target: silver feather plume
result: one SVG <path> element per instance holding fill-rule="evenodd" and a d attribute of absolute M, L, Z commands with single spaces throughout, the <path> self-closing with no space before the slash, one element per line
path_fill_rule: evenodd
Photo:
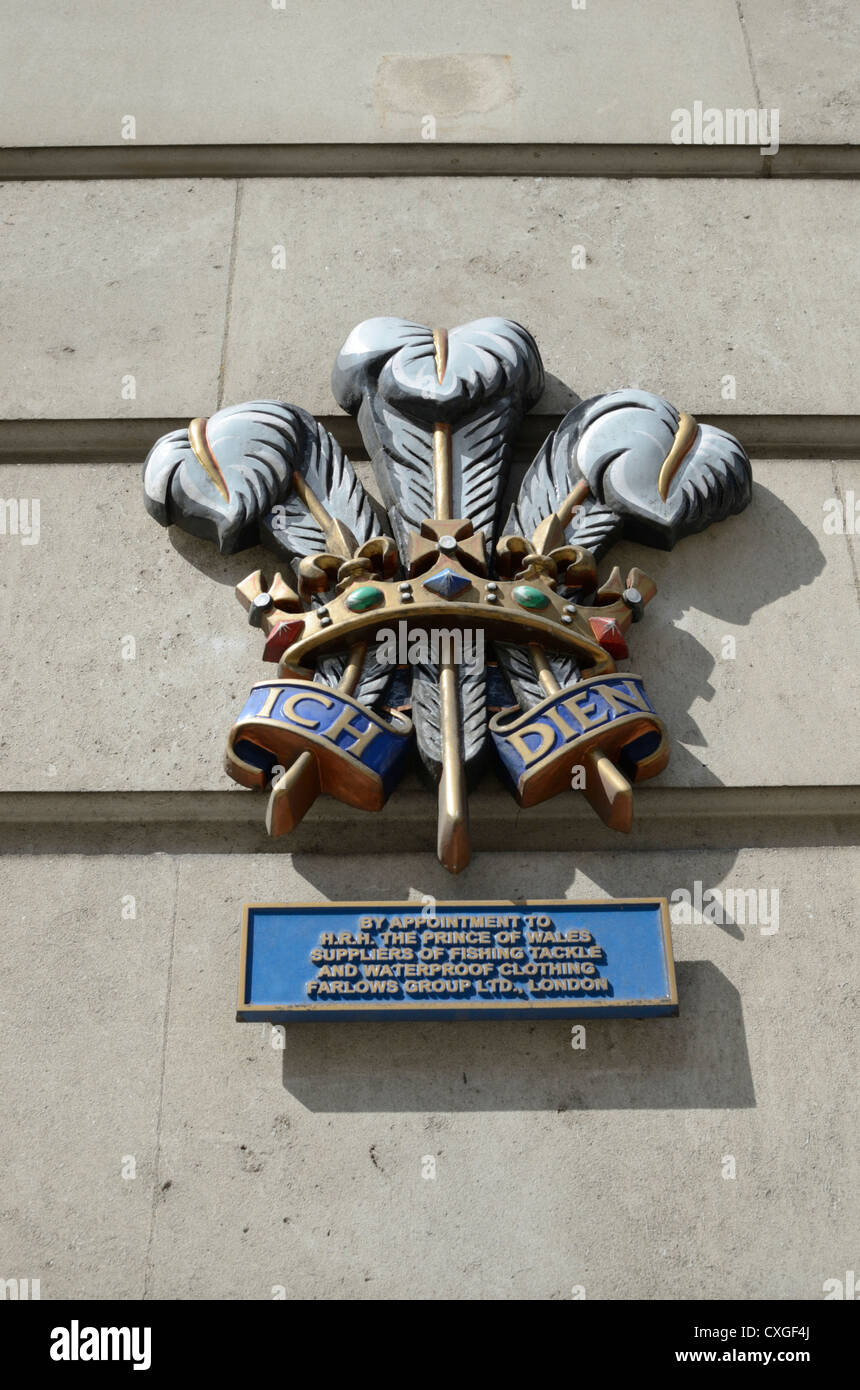
<path fill-rule="evenodd" d="M 588 399 L 572 410 L 547 440 L 530 468 L 504 527 L 504 534 L 532 535 L 540 521 L 556 511 L 578 482 L 585 480 L 590 493 L 583 506 L 574 512 L 566 529 L 565 542 L 584 546 L 599 558 L 621 534 L 659 548 L 671 549 L 679 539 L 743 509 L 751 497 L 751 467 L 746 453 L 736 438 L 713 426 L 688 421 L 689 443 L 670 479 L 661 481 L 662 470 L 681 428 L 681 413 L 665 400 L 648 392 L 630 389 Z"/>
<path fill-rule="evenodd" d="M 525 412 L 537 401 L 543 388 L 544 375 L 539 352 L 529 332 L 514 322 L 497 318 L 480 319 L 446 333 L 444 361 L 440 361 L 438 336 L 428 327 L 398 318 L 375 318 L 362 323 L 349 335 L 336 360 L 331 385 L 341 407 L 356 415 L 402 555 L 408 554 L 409 537 L 426 519 L 469 519 L 492 547 L 514 435 Z M 422 667 L 413 673 L 412 711 L 422 761 L 436 779 L 443 760 L 438 666 Z M 471 772 L 486 749 L 486 678 L 483 669 L 460 666 L 457 677 L 463 764 Z M 434 436 L 444 427 L 450 458 L 450 494 L 441 510 L 434 477 Z"/>
<path fill-rule="evenodd" d="M 584 547 L 599 560 L 622 535 L 658 548 L 671 549 L 678 540 L 742 510 L 750 502 L 752 482 L 750 462 L 738 440 L 716 427 L 697 423 L 663 399 L 645 391 L 630 389 L 588 399 L 572 410 L 544 443 L 526 474 L 503 531 L 530 538 L 542 521 L 557 512 L 578 485 L 587 485 L 587 496 L 566 516 L 564 543 Z M 530 707 L 545 696 L 534 674 L 530 679 L 528 654 L 524 650 L 496 643 L 499 658 L 521 706 Z M 552 655 L 553 674 L 563 683 Z"/>
<path fill-rule="evenodd" d="M 331 539 L 325 518 L 339 524 L 358 546 L 382 532 L 379 520 L 346 455 L 331 434 L 303 409 L 273 401 L 254 401 L 223 409 L 207 420 L 194 420 L 187 429 L 174 431 L 156 441 L 144 464 L 144 499 L 147 510 L 164 526 L 174 524 L 193 535 L 216 542 L 221 554 L 230 554 L 260 543 L 290 562 L 329 550 Z M 372 660 L 366 662 L 353 694 L 370 705 L 379 700 L 393 672 Z M 337 685 L 346 668 L 347 654 L 335 654 L 321 660 L 316 677 L 322 684 Z M 314 597 L 320 603 L 334 592 L 334 576 L 330 591 Z"/>

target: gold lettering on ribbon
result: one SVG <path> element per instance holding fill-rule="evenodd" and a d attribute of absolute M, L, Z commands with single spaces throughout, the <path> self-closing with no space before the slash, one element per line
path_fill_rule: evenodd
<path fill-rule="evenodd" d="M 601 695 L 617 714 L 627 714 L 633 709 L 648 713 L 652 713 L 646 701 L 643 693 L 633 685 L 631 690 L 623 689 L 615 686 L 599 687 Z"/>
<path fill-rule="evenodd" d="M 574 717 L 577 726 L 571 725 L 562 715 L 558 706 L 543 711 L 540 720 L 505 734 L 506 740 L 521 759 L 525 768 L 532 766 L 548 752 L 555 742 L 555 729 L 561 735 L 562 743 L 574 741 L 587 731 L 610 723 L 615 716 L 628 714 L 634 710 L 653 714 L 644 695 L 634 686 L 630 689 L 598 685 L 572 693 L 560 705 Z M 605 700 L 610 709 L 603 711 L 598 709 L 592 697 L 597 694 Z M 530 747 L 525 738 L 531 735 L 537 735 L 540 741 L 535 748 Z"/>
<path fill-rule="evenodd" d="M 254 717 L 257 718 L 265 718 L 269 717 L 280 693 L 281 693 L 280 687 L 273 687 L 270 690 L 262 707 Z"/>
<path fill-rule="evenodd" d="M 583 730 L 599 726 L 607 721 L 607 714 L 599 713 L 591 700 L 591 689 L 576 692 L 563 702 L 563 707 L 569 710 L 574 717 L 582 726 Z"/>
<path fill-rule="evenodd" d="M 340 733 L 345 732 L 353 737 L 354 741 L 346 751 L 356 757 L 360 758 L 363 752 L 380 731 L 380 727 L 370 721 L 366 730 L 359 729 L 351 722 L 355 712 L 347 705 L 328 728 L 323 731 L 323 736 L 335 743 Z"/>
<path fill-rule="evenodd" d="M 507 735 L 507 742 L 512 745 L 526 768 L 530 766 L 544 755 L 555 742 L 555 734 L 553 729 L 545 724 L 535 722 Z M 526 742 L 526 736 L 532 734 L 538 734 L 541 743 L 532 750 Z"/>
<path fill-rule="evenodd" d="M 283 710 L 283 716 L 298 725 L 310 729 L 318 729 L 321 719 L 310 719 L 298 715 L 295 711 L 295 703 L 300 700 L 306 700 L 317 703 L 325 709 L 331 709 L 335 701 L 324 695 L 301 691 L 292 694 L 284 701 Z"/>

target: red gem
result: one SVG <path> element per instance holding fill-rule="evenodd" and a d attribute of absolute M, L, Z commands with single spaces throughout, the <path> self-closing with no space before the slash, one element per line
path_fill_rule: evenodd
<path fill-rule="evenodd" d="M 292 621 L 283 621 L 272 631 L 267 640 L 263 654 L 263 659 L 268 662 L 277 662 L 286 650 L 294 643 L 304 630 L 304 619 Z"/>
<path fill-rule="evenodd" d="M 598 618 L 593 617 L 589 619 L 589 624 L 594 635 L 599 644 L 614 658 L 625 658 L 629 655 L 628 648 L 623 633 L 614 619 Z"/>

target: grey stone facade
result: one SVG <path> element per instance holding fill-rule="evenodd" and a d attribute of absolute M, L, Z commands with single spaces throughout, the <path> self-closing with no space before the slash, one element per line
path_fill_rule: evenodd
<path fill-rule="evenodd" d="M 0 804 L 3 922 L 0 1278 L 38 1278 L 46 1298 L 511 1298 L 819 1298 L 825 1281 L 858 1267 L 856 1027 L 858 521 L 860 416 L 857 400 L 858 18 L 848 0 L 691 0 L 682 7 L 621 2 L 409 6 L 166 4 L 128 10 L 92 0 L 61 14 L 42 1 L 19 8 L 1 62 L 3 321 L 0 421 L 2 700 Z M 337 409 L 328 384 L 333 355 L 354 323 L 385 312 L 444 326 L 492 313 L 522 320 L 539 340 L 547 391 L 523 427 L 515 473 L 577 397 L 636 384 L 738 434 L 753 459 L 751 508 L 667 555 L 624 543 L 616 557 L 653 574 L 659 593 L 630 644 L 673 741 L 668 771 L 639 791 L 632 835 L 613 837 L 574 794 L 522 813 L 490 778 L 472 799 L 475 860 L 455 881 L 435 862 L 434 798 L 408 780 L 374 819 L 321 799 L 291 841 L 266 840 L 260 800 L 230 785 L 221 768 L 224 738 L 251 684 L 266 674 L 232 585 L 269 558 L 257 551 L 221 558 L 193 538 L 155 527 L 142 510 L 139 464 L 159 433 L 218 406 L 262 395 L 293 401 L 325 419 L 375 491 L 354 422 Z M 319 1025 L 287 1028 L 283 1049 L 269 1027 L 233 1023 L 240 909 L 244 900 L 694 894 L 733 892 L 724 920 L 675 923 L 681 1018 L 590 1023 L 579 1051 L 565 1022 Z M 780 150 L 673 142 L 674 111 L 704 108 L 779 111 Z"/>

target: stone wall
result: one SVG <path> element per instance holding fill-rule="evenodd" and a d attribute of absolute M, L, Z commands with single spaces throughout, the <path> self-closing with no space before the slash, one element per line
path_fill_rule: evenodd
<path fill-rule="evenodd" d="M 856 1191 L 857 583 L 860 417 L 857 401 L 858 23 L 848 0 L 687 0 L 683 7 L 629 1 L 519 4 L 240 6 L 227 0 L 121 8 L 96 0 L 64 9 L 37 0 L 18 10 L 2 57 L 0 191 L 4 294 L 0 418 L 2 702 L 0 785 L 4 919 L 0 1277 L 40 1279 L 42 1298 L 515 1298 L 822 1298 L 824 1281 L 857 1267 Z M 630 646 L 674 741 L 668 771 L 638 792 L 631 836 L 613 837 L 574 793 L 522 814 L 490 776 L 472 799 L 475 860 L 456 881 L 435 862 L 434 800 L 409 778 L 374 820 L 323 799 L 289 841 L 266 839 L 261 800 L 230 785 L 220 767 L 226 732 L 262 667 L 259 641 L 232 595 L 235 582 L 272 559 L 256 549 L 230 558 L 148 519 L 141 503 L 140 463 L 156 435 L 225 404 L 265 395 L 295 402 L 327 420 L 373 491 L 354 422 L 339 412 L 328 388 L 333 355 L 355 322 L 385 312 L 446 326 L 491 313 L 521 319 L 537 338 L 547 371 L 547 392 L 521 431 L 515 474 L 574 400 L 622 385 L 642 386 L 739 435 L 753 458 L 752 507 L 667 555 L 625 543 L 616 556 L 651 572 L 660 591 Z M 680 1018 L 589 1023 L 582 1050 L 563 1021 L 288 1026 L 283 1050 L 268 1026 L 233 1022 L 240 911 L 243 900 L 667 896 L 697 885 L 738 895 L 722 921 L 676 922 Z M 703 108 L 779 111 L 779 149 L 673 142 L 676 111 Z"/>

